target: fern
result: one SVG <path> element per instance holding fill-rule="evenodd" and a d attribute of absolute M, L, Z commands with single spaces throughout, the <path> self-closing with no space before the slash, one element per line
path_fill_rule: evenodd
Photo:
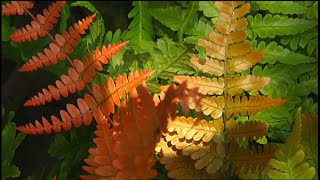
<path fill-rule="evenodd" d="M 239 124 L 233 119 L 239 115 L 245 116 L 246 115 L 253 116 L 260 110 L 282 105 L 285 101 L 281 99 L 272 99 L 266 96 L 240 96 L 245 92 L 253 92 L 261 89 L 270 82 L 270 78 L 248 75 L 236 76 L 235 72 L 239 73 L 250 68 L 263 59 L 263 53 L 260 51 L 253 51 L 251 44 L 243 41 L 248 37 L 244 29 L 246 26 L 246 19 L 241 17 L 245 15 L 249 10 L 250 6 L 248 3 L 241 5 L 241 2 L 216 2 L 215 6 L 220 12 L 219 19 L 214 26 L 216 30 L 209 33 L 209 40 L 199 39 L 197 44 L 204 47 L 207 56 L 204 63 L 200 63 L 197 56 L 193 55 L 190 61 L 202 71 L 219 77 L 211 78 L 204 76 L 175 76 L 174 80 L 179 83 L 188 82 L 187 88 L 197 88 L 199 93 L 203 96 L 200 102 L 201 107 L 197 107 L 191 100 L 189 103 L 189 107 L 212 117 L 209 121 L 209 124 L 216 124 L 216 133 L 208 133 L 205 121 L 194 123 L 191 131 L 189 126 L 180 126 L 185 123 L 184 117 L 169 123 L 169 133 L 164 135 L 164 139 L 181 152 L 183 156 L 190 156 L 191 159 L 196 160 L 194 164 L 195 169 L 200 170 L 204 169 L 209 174 L 213 174 L 221 172 L 225 172 L 229 174 L 227 170 L 229 165 L 236 169 L 236 173 L 240 176 L 252 171 L 251 166 L 247 166 L 251 160 L 252 150 L 241 150 L 242 154 L 251 154 L 238 161 L 239 154 L 235 155 L 230 150 L 235 148 L 229 146 L 235 140 L 244 138 L 248 140 L 257 139 L 267 135 L 267 126 L 265 123 L 256 121 L 247 121 L 243 124 Z M 273 151 L 268 151 L 265 158 L 261 152 L 257 154 L 257 162 L 253 163 L 255 167 L 255 173 L 264 168 L 268 161 L 272 156 Z M 168 168 L 169 172 L 175 170 Z M 255 163 L 263 165 L 255 166 Z M 191 118 L 188 123 L 192 123 Z M 193 139 L 192 136 L 197 133 Z"/>
<path fill-rule="evenodd" d="M 266 10 L 272 13 L 292 14 L 302 14 L 306 12 L 307 8 L 304 6 L 303 6 L 297 2 L 290 1 L 286 2 L 279 2 L 272 1 L 268 2 L 253 2 L 252 5 L 252 9 L 254 10 L 258 10 L 258 9 L 262 10 Z"/>
<path fill-rule="evenodd" d="M 249 37 L 252 39 L 256 35 L 262 38 L 273 38 L 277 36 L 288 35 L 294 35 L 298 33 L 301 33 L 315 26 L 316 26 L 317 22 L 314 20 L 302 20 L 297 18 L 295 19 L 277 15 L 273 16 L 270 14 L 268 14 L 262 18 L 262 14 L 258 14 L 254 17 L 252 16 L 248 16 L 249 32 Z"/>
<path fill-rule="evenodd" d="M 301 118 L 300 109 L 299 109 L 296 116 L 296 120 L 293 127 L 292 133 L 289 137 L 287 141 L 275 154 L 275 159 L 270 159 L 270 164 L 271 168 L 267 172 L 268 176 L 272 179 L 276 179 L 280 178 L 285 179 L 310 179 L 314 177 L 315 173 L 315 167 L 309 167 L 309 163 L 303 163 L 304 158 L 305 154 L 300 143 L 301 139 Z"/>
<path fill-rule="evenodd" d="M 152 39 L 154 33 L 152 27 L 151 23 L 152 21 L 150 13 L 147 7 L 148 7 L 148 2 L 138 1 L 136 1 L 132 3 L 134 7 L 128 15 L 129 18 L 134 18 L 132 22 L 130 24 L 128 28 L 129 29 L 128 33 L 123 37 L 127 40 L 130 40 L 130 46 L 131 44 L 133 45 L 135 54 L 142 53 L 150 51 L 152 51 L 152 49 L 155 45 Z"/>
<path fill-rule="evenodd" d="M 198 10 L 198 2 L 191 2 L 187 10 L 183 10 L 181 7 L 177 6 L 167 8 L 163 9 L 157 8 L 153 9 L 152 12 L 153 17 L 174 31 L 178 31 L 178 35 L 179 41 L 183 41 L 183 35 L 186 31 L 186 30 L 190 28 L 194 25 L 196 11 Z"/>

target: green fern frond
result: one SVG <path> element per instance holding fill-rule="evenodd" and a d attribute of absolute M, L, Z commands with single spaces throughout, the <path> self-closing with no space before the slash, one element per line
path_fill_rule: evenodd
<path fill-rule="evenodd" d="M 254 1 L 256 2 L 252 2 L 252 9 L 255 10 L 266 10 L 272 13 L 292 14 L 302 14 L 306 12 L 307 8 L 304 6 L 303 6 L 296 2 L 292 1 L 279 1 L 281 2 L 273 1 Z"/>
<path fill-rule="evenodd" d="M 258 14 L 255 16 L 248 16 L 248 37 L 251 39 L 257 35 L 261 38 L 273 38 L 277 36 L 288 35 L 296 35 L 297 33 L 301 33 L 317 25 L 317 21 L 315 20 L 308 20 L 288 18 L 287 16 L 283 16 L 277 15 L 273 16 L 270 14 L 268 14 L 262 18 L 262 14 Z"/>
<path fill-rule="evenodd" d="M 295 52 L 289 50 L 284 48 L 280 45 L 277 45 L 277 43 L 273 41 L 267 45 L 266 44 L 265 42 L 261 42 L 257 47 L 258 50 L 260 50 L 264 51 L 264 60 L 260 62 L 263 63 L 268 63 L 272 64 L 276 63 L 276 61 L 286 64 L 290 64 L 294 65 L 298 64 L 315 62 L 318 61 L 316 58 L 308 56 Z"/>
<path fill-rule="evenodd" d="M 184 42 L 191 43 L 197 45 L 198 38 L 199 39 L 208 39 L 208 36 L 209 32 L 213 30 L 213 26 L 211 22 L 207 21 L 205 18 L 201 17 L 199 20 L 199 22 L 192 28 L 187 30 L 185 34 L 189 35 L 191 35 L 185 38 L 184 37 Z"/>
<path fill-rule="evenodd" d="M 155 44 L 152 39 L 152 38 L 154 34 L 152 23 L 152 17 L 149 12 L 148 7 L 148 2 L 144 1 L 134 1 L 132 4 L 134 7 L 130 12 L 128 15 L 129 18 L 134 18 L 130 24 L 128 28 L 129 30 L 125 37 L 124 38 L 125 40 L 129 40 L 129 45 L 134 48 L 134 53 L 137 54 L 152 51 L 155 46 Z"/>
<path fill-rule="evenodd" d="M 188 9 L 183 9 L 179 6 L 170 7 L 166 8 L 154 8 L 151 13 L 152 13 L 153 17 L 163 24 L 168 27 L 172 30 L 174 31 L 178 31 L 178 36 L 180 43 L 183 39 L 183 35 L 188 29 L 193 27 L 193 26 L 197 20 L 198 19 L 196 13 L 199 7 L 199 3 L 195 1 L 191 1 L 189 5 Z"/>
<path fill-rule="evenodd" d="M 269 163 L 271 167 L 267 172 L 267 175 L 272 179 L 312 179 L 315 174 L 315 167 L 310 167 L 308 163 L 304 162 L 305 154 L 302 147 L 300 143 L 301 141 L 301 114 L 299 109 L 296 115 L 296 119 L 291 133 L 287 141 L 279 150 L 275 152 L 275 159 L 271 159 Z"/>

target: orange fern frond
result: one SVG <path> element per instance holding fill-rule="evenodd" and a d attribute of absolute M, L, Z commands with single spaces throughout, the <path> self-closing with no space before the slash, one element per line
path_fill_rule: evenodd
<path fill-rule="evenodd" d="M 107 88 L 103 83 L 99 86 L 95 84 L 93 85 L 92 90 L 93 98 L 91 95 L 87 94 L 84 95 L 84 99 L 78 98 L 77 102 L 78 108 L 70 103 L 66 105 L 68 111 L 61 110 L 60 115 L 62 119 L 62 123 L 56 116 L 51 116 L 52 124 L 47 121 L 46 118 L 42 117 L 42 124 L 37 121 L 35 122 L 36 126 L 31 123 L 24 126 L 17 127 L 17 131 L 18 130 L 27 134 L 42 134 L 44 130 L 47 134 L 51 134 L 51 129 L 57 132 L 61 132 L 61 125 L 66 131 L 71 128 L 72 124 L 77 128 L 83 124 L 88 125 L 92 122 L 92 117 L 94 117 L 96 121 L 102 121 L 103 117 L 111 114 L 109 113 L 114 113 L 114 104 L 120 106 L 118 94 L 123 98 L 125 98 L 125 89 L 130 90 L 135 87 L 137 87 L 139 83 L 143 81 L 155 71 L 144 70 L 140 71 L 140 74 L 137 70 L 135 73 L 130 73 L 128 76 L 124 75 L 123 76 L 119 75 L 115 84 L 111 77 L 109 79 Z M 34 102 L 39 103 L 38 100 Z"/>
<path fill-rule="evenodd" d="M 2 16 L 4 15 L 8 16 L 13 15 L 17 15 L 15 14 L 22 15 L 25 11 L 25 9 L 30 9 L 34 7 L 34 3 L 30 1 L 11 1 L 11 3 L 7 3 L 4 5 L 2 5 Z"/>
<path fill-rule="evenodd" d="M 38 38 L 38 34 L 41 38 L 42 37 L 46 36 L 47 32 L 53 28 L 53 24 L 57 23 L 57 19 L 56 18 L 60 17 L 60 12 L 63 6 L 65 5 L 66 1 L 56 1 L 58 2 L 53 2 L 48 8 L 48 10 L 46 9 L 43 10 L 43 15 L 37 14 L 36 17 L 36 22 L 35 20 L 31 21 L 31 27 L 30 25 L 26 25 L 26 27 L 18 30 L 14 33 L 9 36 L 12 41 L 17 42 L 25 42 L 26 40 L 30 42 L 33 38 L 33 40 L 37 40 Z"/>
<path fill-rule="evenodd" d="M 96 148 L 93 148 L 89 149 L 89 153 L 94 157 L 92 158 L 88 158 L 84 160 L 89 166 L 83 166 L 82 168 L 87 172 L 103 177 L 115 177 L 117 170 L 113 167 L 112 163 L 116 156 L 115 151 L 114 153 L 113 149 L 115 145 L 115 141 L 113 138 L 113 134 L 114 130 L 110 129 L 110 124 L 107 123 L 107 121 L 102 121 L 104 122 L 97 123 L 96 130 L 95 132 L 96 136 L 93 140 L 96 145 Z M 81 175 L 83 176 L 79 176 L 83 179 L 92 179 L 95 177 L 93 176 Z"/>
<path fill-rule="evenodd" d="M 95 55 L 90 52 L 90 60 L 85 57 L 83 58 L 84 62 L 82 62 L 76 59 L 72 62 L 75 68 L 68 68 L 68 75 L 62 75 L 61 78 L 62 81 L 58 80 L 56 82 L 56 87 L 51 85 L 48 86 L 48 89 L 42 89 L 42 93 L 40 92 L 25 103 L 24 106 L 36 106 L 43 105 L 47 102 L 51 102 L 53 97 L 56 101 L 60 100 L 60 93 L 63 97 L 67 97 L 69 92 L 72 94 L 76 92 L 76 90 L 81 90 L 84 88 L 85 84 L 91 82 L 92 78 L 96 75 L 94 68 L 100 71 L 102 70 L 102 66 L 99 62 L 108 63 L 107 58 L 111 58 L 113 54 L 119 51 L 123 46 L 127 44 L 127 41 L 122 43 L 116 43 L 108 46 L 107 49 L 104 45 L 102 48 L 102 52 L 97 49 Z"/>
<path fill-rule="evenodd" d="M 62 60 L 66 59 L 67 54 L 71 54 L 73 51 L 73 47 L 77 46 L 78 45 L 76 41 L 80 39 L 80 34 L 84 34 L 86 29 L 88 29 L 88 27 L 93 20 L 96 15 L 97 14 L 93 14 L 85 19 L 79 20 L 77 25 L 75 22 L 74 27 L 70 26 L 69 28 L 69 32 L 65 31 L 61 34 L 63 35 L 57 34 L 55 36 L 55 41 L 57 42 L 51 43 L 49 44 L 49 48 L 44 49 L 45 54 L 41 53 L 38 53 L 38 56 L 34 56 L 17 71 L 21 72 L 33 71 L 35 70 L 44 66 L 42 65 L 49 66 L 51 62 L 53 64 L 57 64 L 57 60 Z"/>

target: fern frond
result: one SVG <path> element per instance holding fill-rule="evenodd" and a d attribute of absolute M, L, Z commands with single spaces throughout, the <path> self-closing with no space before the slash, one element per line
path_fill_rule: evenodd
<path fill-rule="evenodd" d="M 272 179 L 276 179 L 280 178 L 285 179 L 312 179 L 315 174 L 315 168 L 309 166 L 309 164 L 304 162 L 305 154 L 301 145 L 301 128 L 302 124 L 301 119 L 301 108 L 299 108 L 296 114 L 296 116 L 292 131 L 288 138 L 286 143 L 278 150 L 275 153 L 275 159 L 270 160 L 269 164 L 271 168 L 267 171 L 267 175 Z"/>
<path fill-rule="evenodd" d="M 124 39 L 128 39 L 132 45 L 134 50 L 135 54 L 142 53 L 149 51 L 153 51 L 152 50 L 155 45 L 155 44 L 152 39 L 152 38 L 154 34 L 152 27 L 152 17 L 149 12 L 147 6 L 148 8 L 148 2 L 140 1 L 136 1 L 131 4 L 135 7 L 129 12 L 128 17 L 130 18 L 134 18 L 130 24 L 128 28 L 129 30 L 125 36 Z"/>
<path fill-rule="evenodd" d="M 60 101 L 60 93 L 63 97 L 67 97 L 69 92 L 72 94 L 76 92 L 76 90 L 82 90 L 87 83 L 91 82 L 93 77 L 96 75 L 95 70 L 101 71 L 103 66 L 99 63 L 107 64 L 109 59 L 123 47 L 128 43 L 126 41 L 121 43 L 109 44 L 107 49 L 104 45 L 101 50 L 96 49 L 95 54 L 91 53 L 89 55 L 89 60 L 87 57 L 83 57 L 83 62 L 76 59 L 72 62 L 75 68 L 68 68 L 68 75 L 62 75 L 61 78 L 62 81 L 58 80 L 56 82 L 56 87 L 51 85 L 48 86 L 48 89 L 42 89 L 43 94 L 40 92 L 25 103 L 24 106 L 36 106 L 43 105 L 47 102 L 51 102 L 53 97 L 56 101 Z"/>
<path fill-rule="evenodd" d="M 114 104 L 120 107 L 119 96 L 124 99 L 126 94 L 125 91 L 126 88 L 129 92 L 133 87 L 137 87 L 139 82 L 143 81 L 155 71 L 145 71 L 130 73 L 128 76 L 124 75 L 123 76 L 119 75 L 115 84 L 110 76 L 107 87 L 103 84 L 99 85 L 94 84 L 92 88 L 92 92 L 93 98 L 91 95 L 87 94 L 84 95 L 84 99 L 78 98 L 77 103 L 79 108 L 71 104 L 67 104 L 67 111 L 61 110 L 60 113 L 62 119 L 62 123 L 56 116 L 51 116 L 52 124 L 51 124 L 42 116 L 42 124 L 36 120 L 36 127 L 31 123 L 24 126 L 17 127 L 17 130 L 21 131 L 27 134 L 42 134 L 44 130 L 47 134 L 51 134 L 51 129 L 57 132 L 61 132 L 61 125 L 66 131 L 70 129 L 73 123 L 76 128 L 82 125 L 82 121 L 86 125 L 90 125 L 93 116 L 96 121 L 101 121 L 104 115 L 108 116 L 112 113 L 114 113 Z"/>
<path fill-rule="evenodd" d="M 199 58 L 194 54 L 193 54 L 190 60 L 190 62 L 194 65 L 200 70 L 205 73 L 206 73 L 217 76 L 221 76 L 223 74 L 224 70 L 224 66 L 223 62 L 218 62 L 220 61 L 212 59 L 208 57 L 207 56 L 205 60 L 206 60 L 204 64 L 200 64 L 199 62 Z"/>
<path fill-rule="evenodd" d="M 175 76 L 174 79 L 176 82 L 181 83 L 185 81 L 187 81 L 187 88 L 190 89 L 194 88 L 198 88 L 198 92 L 204 95 L 208 95 L 207 94 L 211 95 L 215 94 L 220 95 L 223 93 L 224 83 L 223 79 L 221 78 L 211 78 L 203 77 L 185 76 Z"/>
<path fill-rule="evenodd" d="M 252 3 L 256 4 L 253 6 L 257 8 L 254 9 L 266 10 L 272 13 L 292 14 L 301 14 L 306 13 L 307 8 L 301 5 L 297 2 L 291 1 L 284 2 L 282 1 L 278 2 L 274 1 L 257 1 Z"/>
<path fill-rule="evenodd" d="M 203 114 L 208 115 L 209 115 L 214 119 L 220 118 L 222 115 L 224 107 L 224 97 L 220 96 L 210 96 L 212 97 L 207 96 L 202 98 L 201 97 L 200 104 L 201 109 L 200 109 L 196 107 L 194 102 L 192 101 L 189 102 L 189 107 L 190 109 L 194 109 L 198 112 L 203 112 Z"/>
<path fill-rule="evenodd" d="M 49 45 L 49 50 L 48 48 L 44 49 L 45 54 L 41 53 L 38 53 L 38 56 L 33 56 L 32 59 L 29 59 L 28 62 L 23 65 L 22 66 L 18 71 L 22 72 L 33 71 L 43 67 L 43 65 L 48 66 L 49 66 L 51 62 L 53 64 L 57 64 L 57 60 L 62 60 L 66 59 L 67 54 L 71 54 L 73 51 L 73 47 L 77 46 L 77 44 L 76 40 L 77 40 L 81 39 L 80 34 L 85 34 L 85 31 L 93 20 L 96 15 L 97 14 L 93 14 L 85 19 L 79 20 L 77 24 L 76 22 L 73 27 L 71 25 L 69 28 L 69 33 L 66 31 L 63 32 L 62 35 L 58 34 L 55 35 L 55 41 L 57 42 L 51 43 Z"/>
<path fill-rule="evenodd" d="M 302 136 L 301 143 L 303 145 L 305 154 L 306 161 L 312 166 L 315 167 L 316 176 L 317 176 L 318 168 L 318 119 L 318 114 L 313 115 L 309 113 L 303 113 L 302 116 L 301 122 L 302 126 L 301 125 L 302 130 L 301 135 Z"/>
<path fill-rule="evenodd" d="M 262 89 L 265 86 L 270 83 L 270 78 L 268 77 L 261 77 L 249 75 L 247 75 L 245 76 L 235 77 L 231 78 L 227 78 L 227 80 L 228 94 L 232 96 L 234 95 L 243 93 L 243 91 L 247 91 L 248 92 Z"/>
<path fill-rule="evenodd" d="M 223 165 L 223 160 L 226 156 L 225 144 L 223 143 L 216 143 L 213 141 L 208 142 L 210 143 L 205 143 L 201 141 L 199 142 L 195 142 L 193 141 L 189 142 L 183 139 L 181 139 L 175 146 L 176 148 L 181 150 L 182 151 L 182 155 L 186 156 L 190 156 L 191 159 L 195 160 L 194 168 L 198 170 L 205 168 L 205 171 L 209 174 L 213 174 L 220 170 L 220 169 Z"/>
<path fill-rule="evenodd" d="M 37 14 L 36 17 L 36 22 L 35 20 L 31 21 L 31 27 L 30 25 L 26 25 L 26 27 L 18 30 L 17 31 L 10 35 L 10 39 L 15 42 L 25 42 L 26 40 L 30 42 L 32 40 L 37 40 L 38 38 L 38 34 L 41 38 L 47 35 L 47 32 L 53 29 L 53 24 L 57 23 L 57 19 L 56 18 L 60 17 L 60 12 L 63 6 L 65 5 L 66 1 L 56 1 L 58 2 L 53 2 L 48 8 L 48 10 L 46 9 L 43 10 L 43 15 Z"/>
<path fill-rule="evenodd" d="M 214 120 L 209 122 L 205 120 L 198 121 L 196 118 L 189 117 L 187 118 L 183 116 L 179 116 L 181 117 L 177 117 L 173 120 L 170 119 L 168 125 L 168 132 L 171 133 L 175 132 L 177 133 L 179 138 L 184 138 L 187 140 L 202 141 L 207 142 L 211 141 L 212 139 L 217 142 L 220 142 L 222 138 L 221 137 L 221 133 L 222 133 L 224 129 L 224 125 L 221 119 Z"/>
<path fill-rule="evenodd" d="M 249 141 L 255 140 L 261 137 L 268 135 L 268 133 L 267 124 L 263 122 L 259 121 L 247 121 L 243 123 L 238 123 L 232 118 L 228 120 L 226 124 L 227 136 L 226 140 L 229 141 L 233 139 L 237 139 L 238 138 L 242 139 L 244 138 L 249 139 Z"/>
<path fill-rule="evenodd" d="M 273 146 L 263 145 L 263 147 L 251 147 L 251 149 L 247 148 L 246 149 L 242 148 L 236 143 L 230 143 L 229 146 L 228 156 L 230 161 L 232 162 L 232 171 L 236 173 L 236 175 L 241 176 L 245 175 L 253 171 L 259 173 L 256 175 L 260 176 L 261 171 L 263 170 L 268 163 L 270 159 L 274 157 L 274 153 L 277 149 Z"/>
<path fill-rule="evenodd" d="M 112 162 L 115 159 L 116 155 L 113 150 L 114 144 L 115 144 L 115 140 L 113 138 L 113 131 L 114 130 L 110 129 L 110 124 L 107 123 L 107 121 L 102 121 L 97 124 L 95 132 L 96 136 L 93 140 L 97 148 L 93 148 L 89 149 L 89 153 L 94 157 L 92 158 L 88 158 L 84 160 L 89 166 L 84 166 L 82 167 L 86 172 L 103 177 L 115 177 L 116 172 L 117 170 L 113 167 Z M 94 177 L 92 176 L 88 176 L 82 175 L 84 176 L 79 176 L 83 179 L 89 179 Z"/>
<path fill-rule="evenodd" d="M 287 100 L 277 99 L 272 99 L 268 96 L 263 96 L 258 95 L 254 96 L 250 96 L 249 99 L 245 96 L 243 96 L 240 101 L 240 96 L 235 96 L 234 100 L 231 96 L 228 96 L 228 106 L 226 110 L 226 117 L 229 118 L 232 114 L 233 112 L 233 116 L 236 116 L 240 114 L 243 115 L 247 115 L 252 116 L 256 114 L 260 110 L 269 108 L 272 106 L 279 106 L 285 103 L 286 101 Z"/>
<path fill-rule="evenodd" d="M 267 62 L 271 64 L 273 64 L 277 61 L 278 61 L 285 64 L 294 64 L 292 65 L 307 63 L 316 62 L 317 60 L 317 58 L 312 57 L 304 55 L 300 53 L 294 52 L 284 48 L 280 45 L 279 46 L 276 42 L 272 42 L 267 45 L 266 44 L 265 42 L 261 42 L 257 47 L 259 49 L 264 51 L 265 53 L 264 60 L 260 63 L 265 63 Z"/>
<path fill-rule="evenodd" d="M 34 3 L 30 1 L 11 1 L 11 3 L 7 3 L 4 5 L 2 5 L 2 16 L 4 15 L 8 16 L 13 15 L 17 15 L 15 14 L 22 15 L 25 11 L 25 9 L 30 9 L 34 7 Z"/>
<path fill-rule="evenodd" d="M 273 38 L 277 36 L 288 35 L 296 35 L 297 33 L 301 33 L 317 25 L 317 21 L 315 20 L 308 20 L 300 19 L 296 18 L 296 19 L 289 18 L 285 16 L 281 16 L 277 15 L 273 16 L 271 14 L 267 14 L 263 19 L 261 14 L 257 14 L 256 16 L 248 16 L 249 28 L 248 26 L 249 33 L 249 37 L 251 38 L 253 37 L 253 33 L 257 35 L 262 38 Z"/>
<path fill-rule="evenodd" d="M 160 163 L 165 165 L 165 167 L 168 171 L 168 175 L 170 178 L 177 179 L 224 179 L 226 178 L 223 173 L 209 174 L 203 169 L 204 170 L 199 170 L 194 168 L 194 160 L 193 160 L 188 157 L 182 155 L 180 151 L 177 150 L 171 145 L 162 138 L 161 138 L 159 143 L 157 145 L 158 152 L 161 152 L 160 157 L 161 155 L 160 162 Z"/>

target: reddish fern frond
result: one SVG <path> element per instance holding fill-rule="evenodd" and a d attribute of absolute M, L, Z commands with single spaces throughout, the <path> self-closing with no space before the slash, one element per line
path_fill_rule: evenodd
<path fill-rule="evenodd" d="M 89 166 L 83 166 L 82 168 L 87 172 L 103 177 L 115 177 L 116 172 L 117 170 L 113 167 L 112 162 L 116 157 L 116 155 L 114 151 L 113 150 L 115 144 L 115 140 L 113 138 L 113 134 L 114 130 L 110 129 L 110 123 L 109 125 L 106 120 L 97 124 L 95 133 L 97 137 L 93 139 L 94 143 L 96 144 L 96 148 L 93 148 L 89 149 L 89 153 L 94 157 L 92 158 L 88 158 L 84 160 Z M 96 178 L 93 176 L 84 175 L 80 176 L 83 179 L 91 179 Z"/>
<path fill-rule="evenodd" d="M 57 132 L 61 132 L 61 125 L 66 131 L 71 128 L 72 124 L 77 128 L 83 124 L 88 125 L 92 122 L 92 117 L 94 117 L 96 121 L 103 121 L 104 114 L 107 116 L 114 112 L 114 104 L 120 107 L 120 102 L 118 95 L 120 95 L 122 99 L 126 97 L 125 88 L 129 91 L 138 86 L 138 83 L 142 82 L 155 71 L 144 70 L 140 71 L 140 74 L 137 70 L 135 73 L 130 73 L 128 76 L 124 75 L 123 76 L 119 75 L 115 84 L 110 76 L 107 87 L 103 84 L 99 85 L 94 84 L 92 88 L 92 92 L 93 96 L 86 94 L 84 95 L 84 99 L 78 98 L 77 103 L 78 107 L 71 104 L 66 105 L 68 111 L 61 110 L 60 114 L 62 122 L 55 116 L 51 116 L 52 124 L 51 124 L 42 116 L 42 124 L 36 120 L 36 127 L 31 123 L 24 126 L 17 127 L 17 131 L 18 130 L 27 134 L 42 134 L 44 130 L 47 134 L 51 134 L 51 129 Z M 39 98 L 34 100 L 34 103 L 41 103 Z M 44 101 L 43 96 L 42 97 L 42 101 Z"/>
<path fill-rule="evenodd" d="M 45 54 L 41 53 L 38 53 L 38 56 L 33 56 L 32 59 L 29 59 L 28 62 L 23 65 L 22 66 L 18 71 L 23 72 L 33 71 L 43 67 L 43 65 L 48 66 L 49 66 L 51 62 L 53 64 L 57 64 L 57 60 L 62 60 L 66 59 L 67 55 L 67 54 L 71 54 L 73 51 L 73 47 L 77 46 L 78 45 L 76 41 L 76 40 L 80 40 L 80 34 L 84 34 L 86 29 L 88 29 L 88 27 L 93 20 L 96 15 L 97 14 L 93 14 L 85 19 L 79 20 L 78 23 L 75 23 L 73 28 L 71 25 L 69 28 L 69 32 L 65 31 L 61 34 L 63 35 L 57 34 L 55 36 L 55 41 L 57 42 L 51 43 L 49 44 L 49 48 L 44 49 Z"/>
<path fill-rule="evenodd" d="M 26 25 L 26 27 L 18 30 L 14 33 L 9 36 L 12 41 L 17 42 L 25 42 L 26 40 L 30 42 L 32 40 L 38 40 L 38 34 L 41 38 L 42 37 L 46 36 L 47 32 L 53 29 L 53 24 L 57 23 L 57 19 L 56 18 L 60 17 L 60 12 L 63 6 L 65 5 L 66 1 L 56 1 L 58 2 L 53 2 L 48 8 L 48 10 L 46 9 L 43 10 L 43 15 L 37 14 L 36 16 L 36 20 L 31 21 L 31 27 L 30 25 Z"/>
<path fill-rule="evenodd" d="M 13 15 L 17 15 L 15 14 L 22 15 L 25 11 L 25 9 L 30 9 L 34 7 L 34 3 L 30 1 L 11 1 L 11 3 L 7 3 L 4 5 L 2 5 L 2 16 L 4 15 L 8 16 Z"/>
<path fill-rule="evenodd" d="M 68 96 L 69 92 L 72 94 L 76 92 L 76 90 L 83 90 L 85 84 L 91 82 L 93 78 L 96 74 L 94 69 L 101 71 L 102 69 L 100 62 L 108 63 L 107 58 L 111 58 L 113 54 L 119 51 L 123 46 L 127 44 L 127 41 L 122 43 L 116 43 L 108 46 L 108 49 L 104 45 L 101 52 L 96 48 L 95 55 L 91 53 L 90 56 L 90 61 L 88 58 L 84 57 L 82 62 L 76 59 L 72 62 L 75 68 L 68 68 L 68 75 L 62 75 L 61 78 L 62 81 L 58 80 L 56 82 L 56 86 L 49 85 L 47 89 L 42 89 L 42 92 L 40 92 L 25 103 L 24 106 L 36 106 L 43 105 L 47 102 L 51 102 L 53 97 L 56 101 L 60 101 L 60 93 L 64 97 Z"/>

